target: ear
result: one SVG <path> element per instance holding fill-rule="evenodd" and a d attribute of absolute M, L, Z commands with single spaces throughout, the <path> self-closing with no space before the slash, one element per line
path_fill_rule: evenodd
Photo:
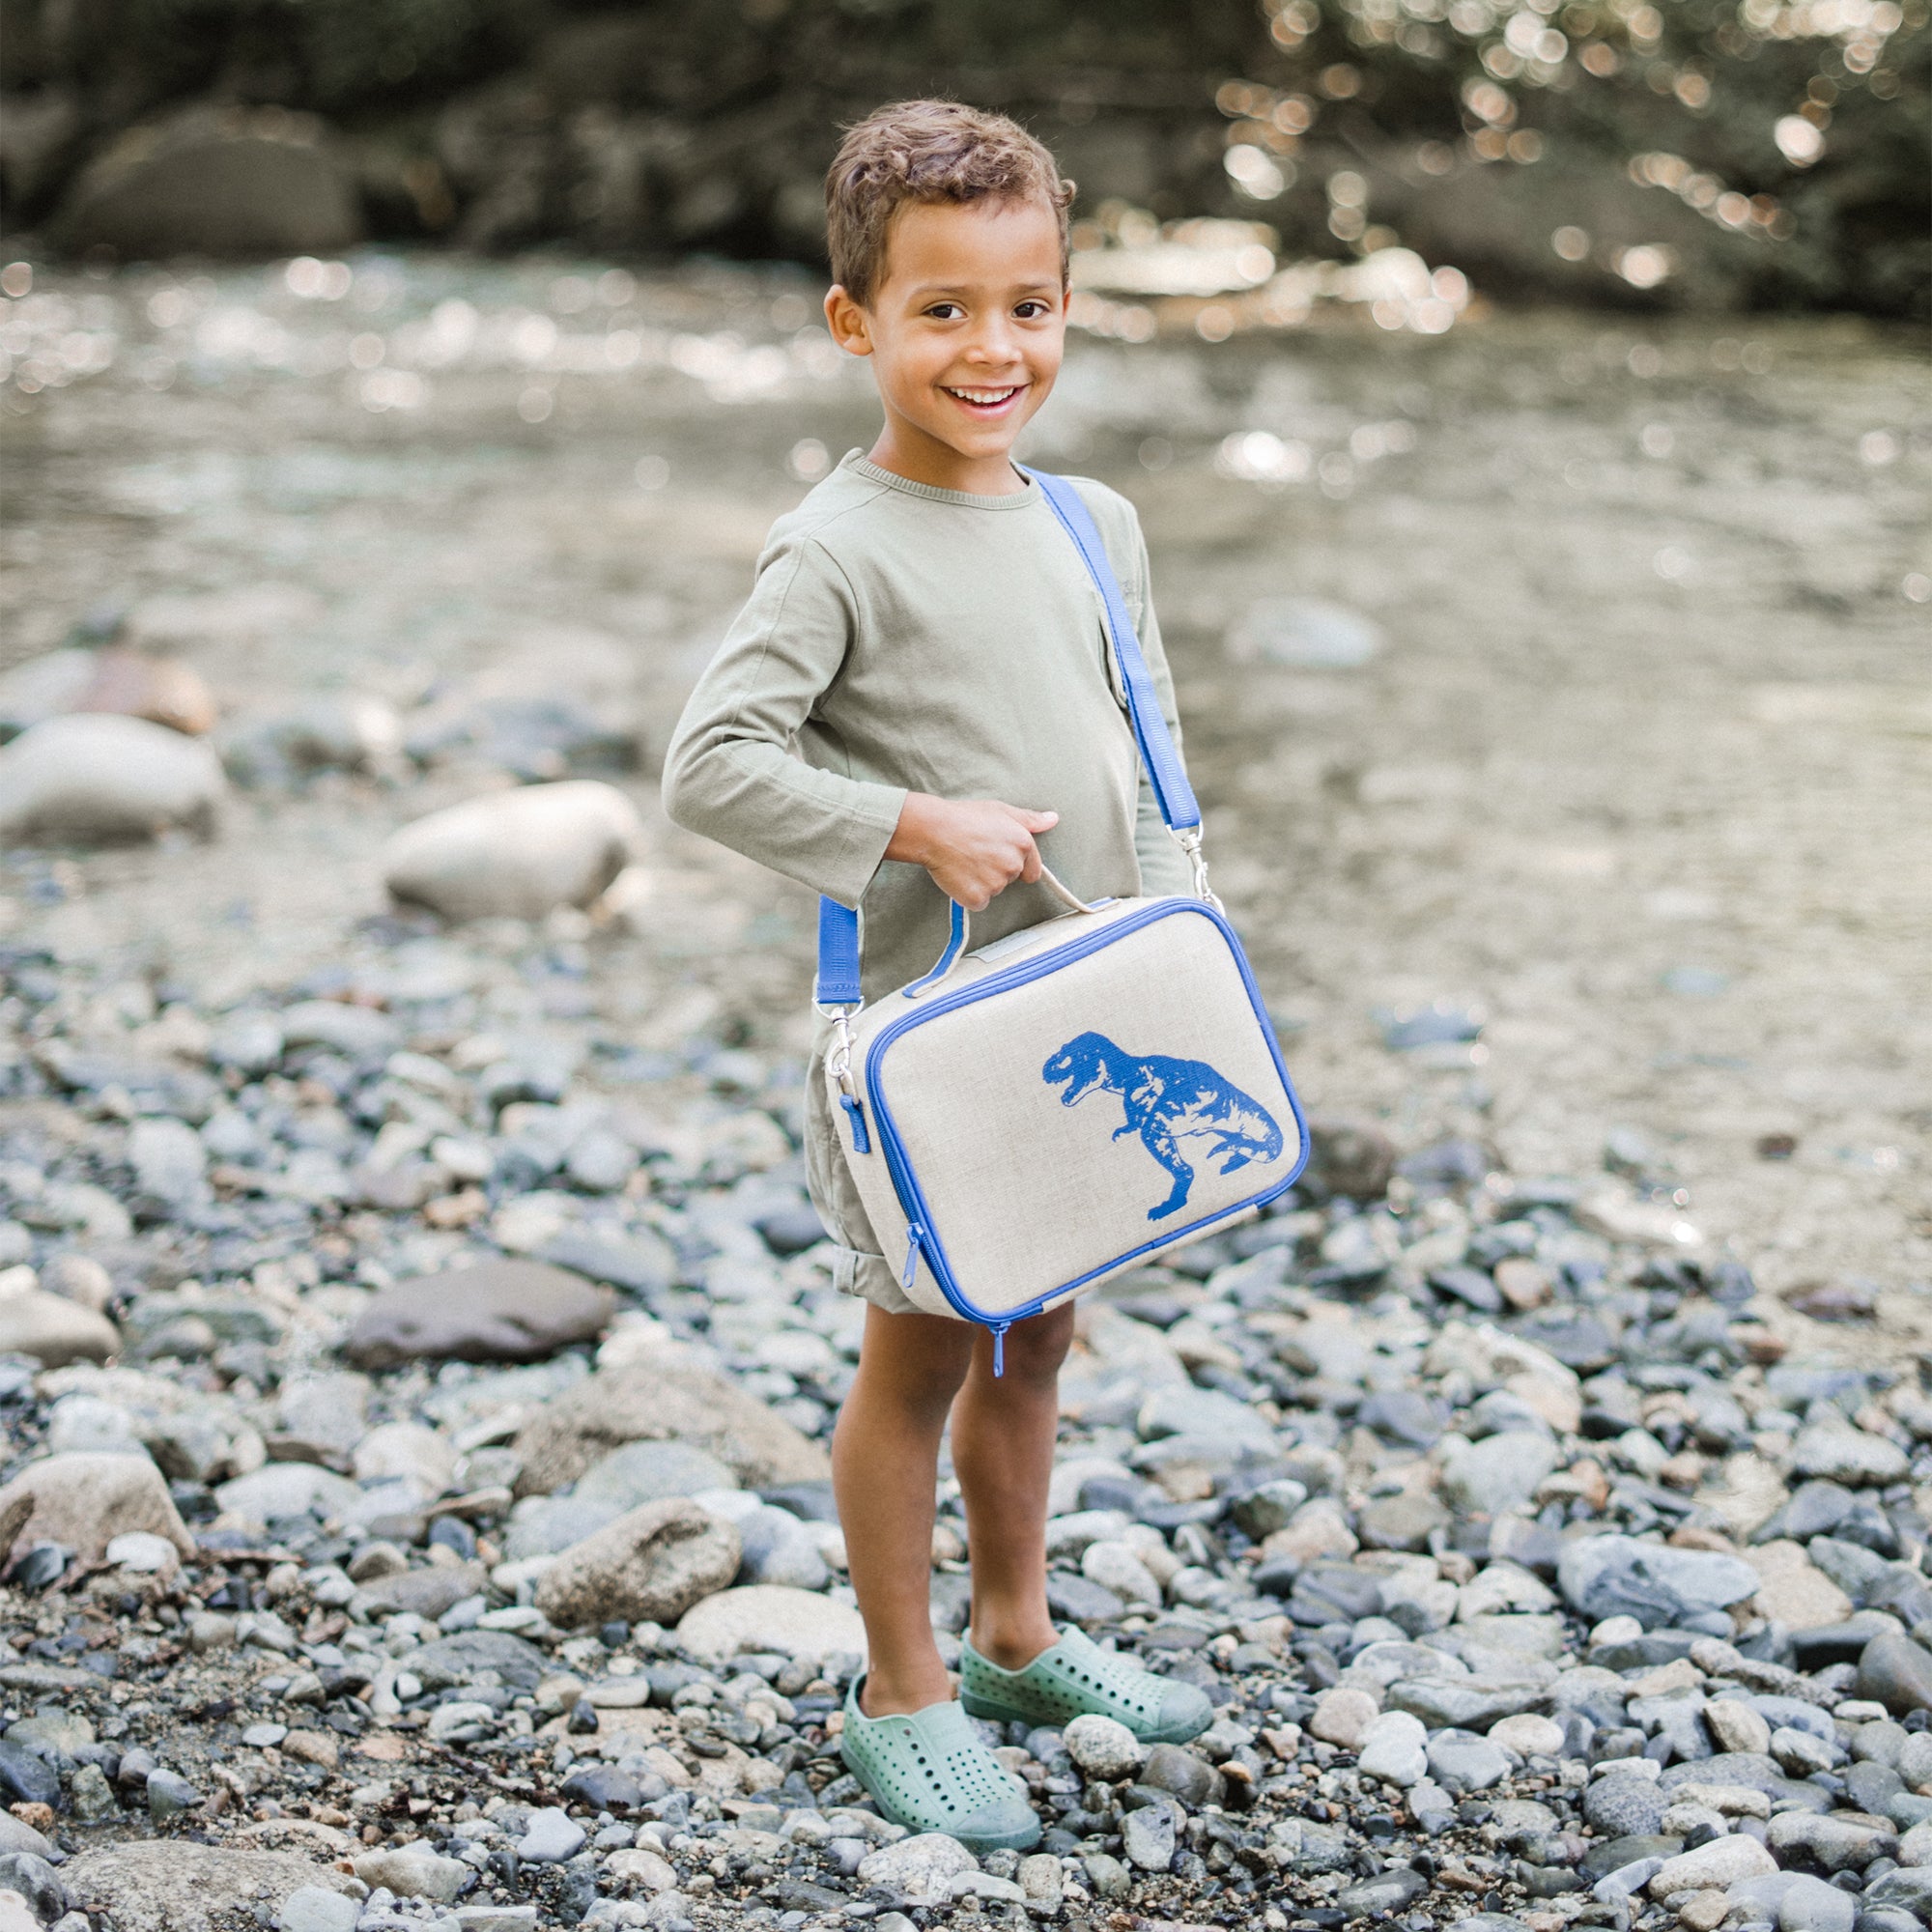
<path fill-rule="evenodd" d="M 849 295 L 842 285 L 834 285 L 825 297 L 824 311 L 828 328 L 836 344 L 846 353 L 862 357 L 874 352 L 869 330 L 869 319 L 865 308 Z"/>

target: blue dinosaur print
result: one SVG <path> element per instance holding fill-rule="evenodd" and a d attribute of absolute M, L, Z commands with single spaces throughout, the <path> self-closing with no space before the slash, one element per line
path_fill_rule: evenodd
<path fill-rule="evenodd" d="M 1065 1083 L 1061 1104 L 1070 1107 L 1096 1090 L 1120 1094 L 1126 1119 L 1112 1138 L 1138 1133 L 1147 1151 L 1173 1179 L 1169 1197 L 1148 1211 L 1149 1220 L 1164 1219 L 1186 1205 L 1196 1168 L 1178 1144 L 1182 1138 L 1210 1138 L 1205 1158 L 1219 1161 L 1223 1177 L 1256 1160 L 1265 1163 L 1281 1155 L 1283 1133 L 1271 1114 L 1206 1063 L 1155 1055 L 1139 1058 L 1095 1032 L 1086 1032 L 1067 1042 L 1046 1061 L 1041 1075 L 1048 1084 Z"/>

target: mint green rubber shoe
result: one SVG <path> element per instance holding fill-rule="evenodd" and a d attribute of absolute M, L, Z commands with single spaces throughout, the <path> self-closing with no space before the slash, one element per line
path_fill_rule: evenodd
<path fill-rule="evenodd" d="M 873 1798 L 885 1817 L 914 1833 L 944 1833 L 978 1854 L 999 1849 L 1029 1850 L 1040 1840 L 1041 1827 L 1021 1787 L 999 1764 L 972 1728 L 960 1702 L 934 1704 L 913 1714 L 867 1718 L 860 1709 L 861 1677 L 846 1694 L 840 1750 L 843 1762 Z"/>
<path fill-rule="evenodd" d="M 1081 1715 L 1096 1714 L 1121 1721 L 1143 1743 L 1186 1743 L 1208 1728 L 1214 1713 L 1207 1695 L 1196 1686 L 1165 1680 L 1098 1646 L 1076 1628 L 1067 1628 L 1054 1645 L 1019 1671 L 1007 1671 L 979 1654 L 967 1637 L 961 1641 L 960 1679 L 964 1711 L 975 1717 L 1000 1721 L 1063 1726 Z"/>

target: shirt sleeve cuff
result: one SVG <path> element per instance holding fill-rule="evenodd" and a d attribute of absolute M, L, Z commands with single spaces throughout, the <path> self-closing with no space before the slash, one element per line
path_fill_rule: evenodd
<path fill-rule="evenodd" d="M 820 888 L 824 895 L 850 908 L 856 908 L 875 874 L 895 833 L 910 789 L 867 781 L 854 781 L 858 795 L 840 849 Z"/>

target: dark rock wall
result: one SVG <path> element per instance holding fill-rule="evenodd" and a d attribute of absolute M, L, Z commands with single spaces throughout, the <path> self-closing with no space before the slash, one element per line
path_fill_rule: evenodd
<path fill-rule="evenodd" d="M 1057 149 L 1091 210 L 1113 196 L 1162 214 L 1237 213 L 1271 221 L 1290 252 L 1344 255 L 1391 238 L 1468 270 L 1492 296 L 1713 308 L 1851 307 L 1888 315 L 1927 314 L 1928 11 L 1924 0 L 1881 0 L 1863 25 L 1794 37 L 1818 17 L 1780 0 L 1501 4 L 1475 0 L 752 0 L 577 7 L 525 0 L 0 0 L 0 194 L 8 226 L 71 251 L 103 244 L 118 255 L 327 251 L 361 236 L 502 249 L 548 242 L 635 255 L 691 250 L 820 259 L 819 180 L 843 123 L 894 96 L 946 93 L 1017 113 Z M 1225 162 L 1232 147 L 1268 156 L 1267 197 L 1244 193 Z M 1666 249 L 1662 280 L 1624 272 L 1626 250 Z M 1339 205 L 1328 189 L 1338 172 L 1361 178 L 1367 199 Z"/>

